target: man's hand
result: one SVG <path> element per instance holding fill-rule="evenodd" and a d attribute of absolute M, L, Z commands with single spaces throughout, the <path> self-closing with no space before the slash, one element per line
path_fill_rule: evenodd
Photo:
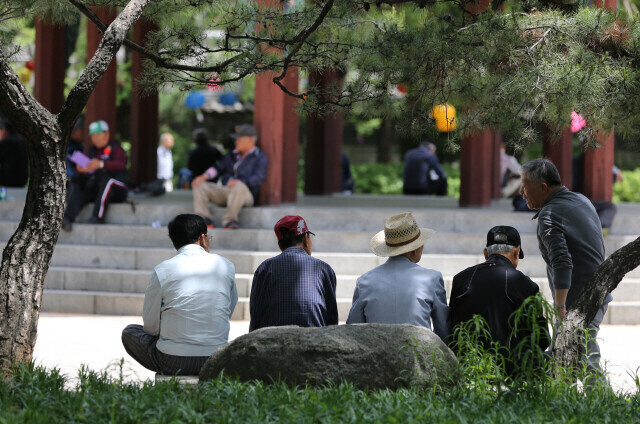
<path fill-rule="evenodd" d="M 556 305 L 556 309 L 558 313 L 560 320 L 564 320 L 566 316 L 567 312 L 566 305 Z"/>
<path fill-rule="evenodd" d="M 95 158 L 94 158 L 87 164 L 86 168 L 85 166 L 86 171 L 94 171 L 101 168 L 101 162 L 99 159 Z"/>
<path fill-rule="evenodd" d="M 209 179 L 208 178 L 206 174 L 203 174 L 198 176 L 193 179 L 191 184 L 192 188 L 196 188 L 197 187 L 204 182 L 205 182 Z"/>
<path fill-rule="evenodd" d="M 557 310 L 560 318 L 562 320 L 564 319 L 567 313 L 566 305 L 566 301 L 568 293 L 568 289 L 556 289 L 554 298 L 556 310 Z"/>
<path fill-rule="evenodd" d="M 230 190 L 231 189 L 241 180 L 235 179 L 230 179 L 227 184 L 227 186 Z"/>

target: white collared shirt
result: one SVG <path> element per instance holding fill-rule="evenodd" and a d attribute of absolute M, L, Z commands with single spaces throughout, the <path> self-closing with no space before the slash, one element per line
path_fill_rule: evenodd
<path fill-rule="evenodd" d="M 238 300 L 238 295 L 235 280 L 235 267 L 230 261 L 220 255 L 208 253 L 199 245 L 189 244 L 180 248 L 174 257 L 161 263 L 155 267 L 145 294 L 143 313 L 144 329 L 152 335 L 160 335 L 156 346 L 163 353 L 178 356 L 209 356 L 217 349 L 227 343 L 230 325 L 229 321 Z"/>

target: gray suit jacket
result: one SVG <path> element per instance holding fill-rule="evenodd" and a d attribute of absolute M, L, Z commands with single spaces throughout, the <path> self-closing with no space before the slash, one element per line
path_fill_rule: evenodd
<path fill-rule="evenodd" d="M 361 276 L 357 281 L 351 309 L 346 324 L 364 323 L 411 324 L 426 327 L 433 330 L 443 340 L 449 335 L 451 326 L 449 309 L 446 300 L 446 294 L 442 274 L 437 271 L 424 268 L 412 262 L 404 256 L 395 256 L 388 259 L 386 263 L 377 267 Z"/>

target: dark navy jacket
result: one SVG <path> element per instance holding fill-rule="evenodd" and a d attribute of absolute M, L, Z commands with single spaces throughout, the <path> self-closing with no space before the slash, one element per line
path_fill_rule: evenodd
<path fill-rule="evenodd" d="M 243 159 L 235 150 L 226 154 L 218 163 L 215 167 L 218 172 L 222 184 L 226 185 L 230 179 L 237 179 L 246 184 L 252 193 L 255 202 L 258 195 L 260 187 L 266 178 L 268 159 L 265 153 L 261 151 L 257 146 L 253 151 L 248 153 Z"/>
<path fill-rule="evenodd" d="M 332 268 L 326 263 L 311 256 L 300 247 L 289 247 L 277 256 L 266 260 L 256 270 L 252 283 L 250 299 L 250 308 L 251 318 L 249 330 L 253 331 L 261 328 L 274 326 L 295 325 L 303 327 L 320 327 L 338 324 L 338 315 L 336 297 L 336 277 Z"/>
<path fill-rule="evenodd" d="M 430 152 L 428 148 L 423 145 L 408 151 L 405 156 L 405 161 L 403 183 L 403 192 L 406 194 L 433 194 L 437 189 L 433 187 L 432 181 L 442 181 L 447 179 L 446 174 L 442 168 L 436 155 Z"/>

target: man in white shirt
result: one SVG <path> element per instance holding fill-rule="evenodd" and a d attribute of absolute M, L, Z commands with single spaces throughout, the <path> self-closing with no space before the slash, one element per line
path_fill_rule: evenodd
<path fill-rule="evenodd" d="M 173 180 L 173 166 L 172 149 L 174 145 L 174 138 L 172 134 L 168 133 L 163 133 L 160 137 L 160 145 L 157 150 L 157 179 L 162 180 L 166 192 L 171 192 L 173 189 L 172 178 Z"/>
<path fill-rule="evenodd" d="M 175 217 L 168 225 L 169 236 L 178 252 L 176 256 L 163 262 L 154 268 L 149 285 L 146 290 L 143 311 L 143 326 L 135 324 L 127 326 L 122 332 L 122 341 L 126 351 L 138 362 L 148 369 L 162 374 L 175 375 L 197 375 L 205 362 L 215 350 L 227 343 L 230 325 L 229 321 L 238 300 L 238 295 L 235 280 L 235 267 L 230 261 L 216 254 L 209 253 L 210 241 L 204 219 L 194 214 L 183 214 Z"/>

